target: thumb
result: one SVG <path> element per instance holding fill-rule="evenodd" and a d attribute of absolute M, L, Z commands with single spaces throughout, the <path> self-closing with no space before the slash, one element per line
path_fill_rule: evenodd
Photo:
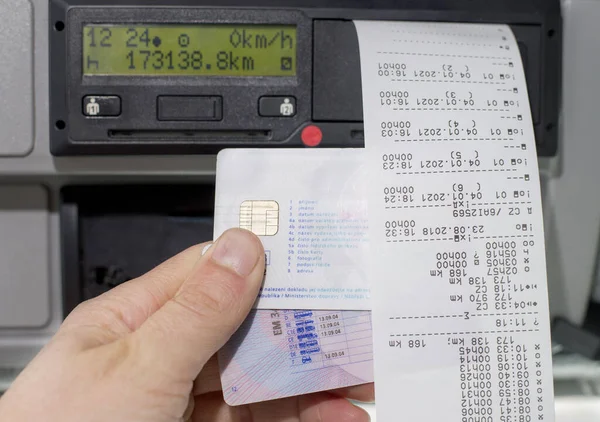
<path fill-rule="evenodd" d="M 134 358 L 143 370 L 152 368 L 152 373 L 167 373 L 179 380 L 193 381 L 207 361 L 218 351 L 238 328 L 249 312 L 257 296 L 264 274 L 264 249 L 259 239 L 249 231 L 238 229 L 233 229 L 224 233 L 203 255 L 173 298 L 168 301 L 128 338 Z"/>

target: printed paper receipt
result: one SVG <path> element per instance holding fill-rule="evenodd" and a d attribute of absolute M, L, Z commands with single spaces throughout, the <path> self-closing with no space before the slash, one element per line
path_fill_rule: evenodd
<path fill-rule="evenodd" d="M 361 56 L 367 166 L 370 172 L 369 207 L 375 378 L 378 421 L 487 421 L 524 422 L 553 420 L 553 391 L 541 201 L 534 136 L 525 80 L 518 47 L 510 30 L 507 26 L 407 23 L 356 22 Z"/>

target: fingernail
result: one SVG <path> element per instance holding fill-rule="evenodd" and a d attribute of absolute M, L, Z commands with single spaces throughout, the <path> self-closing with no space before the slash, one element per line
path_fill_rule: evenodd
<path fill-rule="evenodd" d="M 242 276 L 247 276 L 253 271 L 259 260 L 261 252 L 259 245 L 253 234 L 245 230 L 235 229 L 227 231 L 219 238 L 214 247 L 212 254 L 212 259 L 223 266 L 229 267 Z"/>
<path fill-rule="evenodd" d="M 203 249 L 201 253 L 201 256 L 204 256 L 209 249 L 210 249 L 212 245 L 213 247 L 213 243 L 210 243 L 206 245 Z"/>

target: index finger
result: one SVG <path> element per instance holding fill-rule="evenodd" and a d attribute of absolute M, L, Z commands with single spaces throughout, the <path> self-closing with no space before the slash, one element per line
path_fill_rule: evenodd
<path fill-rule="evenodd" d="M 353 400 L 360 402 L 369 403 L 373 403 L 375 399 L 374 383 L 369 383 L 360 385 L 347 387 L 334 390 L 330 391 L 330 393 L 338 396 Z"/>

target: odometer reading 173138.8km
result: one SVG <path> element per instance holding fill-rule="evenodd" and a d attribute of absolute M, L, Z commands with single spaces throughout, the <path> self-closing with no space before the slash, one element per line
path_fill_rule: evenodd
<path fill-rule="evenodd" d="M 174 25 L 136 26 L 97 24 L 83 26 L 83 74 L 88 75 L 133 75 L 144 76 L 167 75 L 245 76 L 294 76 L 296 72 L 296 27 L 287 25 L 198 25 L 190 26 Z"/>

